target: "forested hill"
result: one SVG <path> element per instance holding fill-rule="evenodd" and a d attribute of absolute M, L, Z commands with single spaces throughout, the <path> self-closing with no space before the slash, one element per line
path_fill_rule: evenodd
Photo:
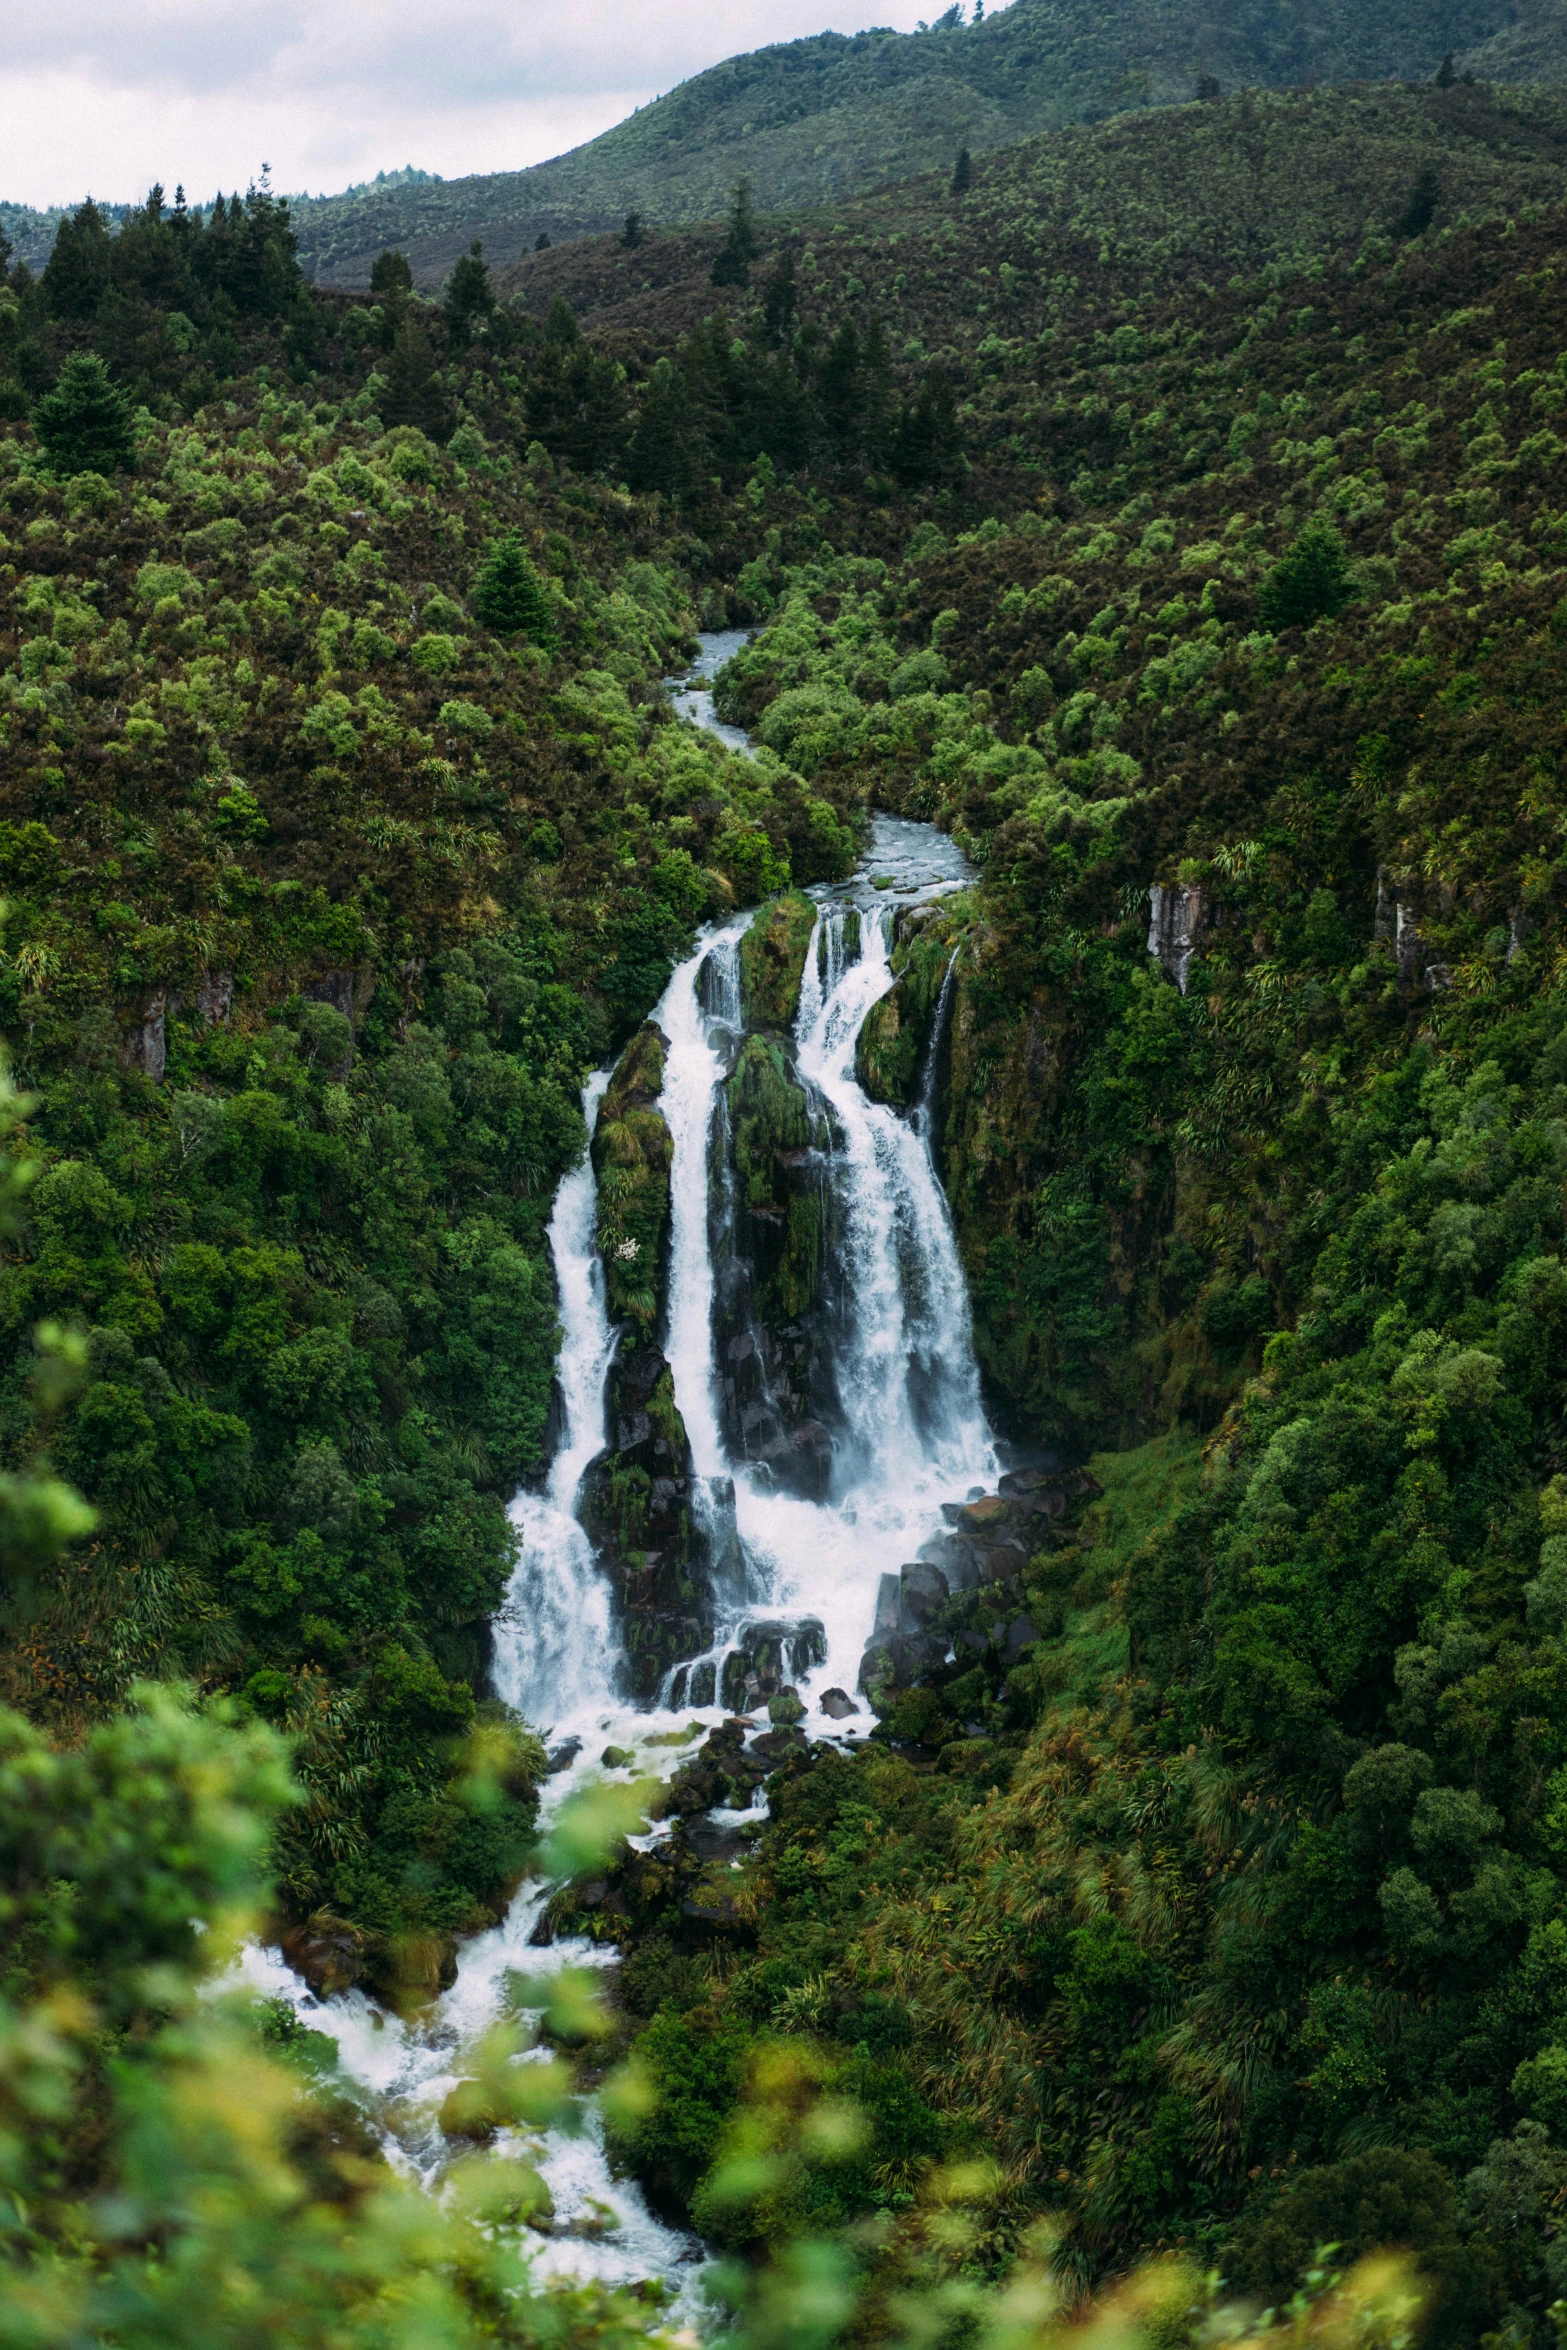
<path fill-rule="evenodd" d="M 566 156 L 523 171 L 369 185 L 332 198 L 299 198 L 294 208 L 304 266 L 321 284 L 364 288 L 375 254 L 391 245 L 407 252 L 420 285 L 434 290 L 475 235 L 495 262 L 514 260 L 544 235 L 556 241 L 617 227 L 630 209 L 659 225 L 717 219 L 742 176 L 764 212 L 798 209 L 950 165 L 961 146 L 979 154 L 1049 130 L 1190 99 L 1207 79 L 1227 90 L 1432 76 L 1449 51 L 1460 74 L 1519 84 L 1559 82 L 1567 71 L 1559 17 L 1539 0 L 1517 0 L 1500 10 L 1486 0 L 1337 0 L 1307 13 L 1253 0 L 1239 7 L 1140 0 L 1016 0 L 1005 11 L 965 24 L 954 8 L 923 33 L 828 33 L 726 59 Z M 41 266 L 58 219 L 0 207 L 0 224 L 24 259 Z"/>
<path fill-rule="evenodd" d="M 25 1120 L 0 1195 L 0 1671 L 3 2299 L 30 2347 L 645 2343 L 650 2305 L 529 2300 L 502 2255 L 532 2174 L 484 2152 L 530 2082 L 555 2097 L 629 2056 L 606 2112 L 616 2159 L 734 2259 L 717 2282 L 754 2350 L 1058 2339 L 1034 2260 L 1086 2292 L 1163 2255 L 1097 2338 L 1191 2349 L 1238 2335 L 1203 2278 L 1283 2312 L 1274 2345 L 1408 2343 L 1398 2273 L 1334 2299 L 1333 2269 L 1388 2241 L 1413 2248 L 1433 2350 L 1551 2350 L 1567 2271 L 1567 739 L 1567 298 L 1549 108 L 1461 88 L 1194 107 L 1174 145 L 1118 122 L 1063 146 L 1088 162 L 1042 222 L 1028 155 L 829 226 L 731 218 L 707 270 L 570 303 L 504 299 L 471 255 L 432 304 L 389 255 L 366 302 L 304 283 L 285 210 L 260 191 L 197 220 L 150 202 L 115 237 L 84 207 L 41 277 L 13 270 L 0 297 L 0 1006 Z M 486 2039 L 443 2112 L 450 2196 L 413 2206 L 278 2021 L 196 1997 L 234 1903 L 263 1904 L 314 1977 L 417 2007 L 524 1869 L 545 1755 L 489 1692 L 486 1631 L 516 1552 L 505 1505 L 547 1456 L 556 1325 L 543 1228 L 582 1145 L 580 1081 L 633 1043 L 601 1142 L 601 1247 L 617 1266 L 621 1214 L 658 1219 L 657 1055 L 642 1024 L 702 921 L 774 902 L 763 936 L 805 953 L 798 889 L 852 865 L 870 804 L 936 822 L 966 849 L 979 881 L 896 931 L 897 985 L 862 1033 L 861 1082 L 905 1104 L 952 974 L 932 1112 L 996 1424 L 1074 1471 L 1053 1517 L 1015 1489 L 960 1520 L 987 1565 L 865 1691 L 859 1752 L 782 1741 L 765 1832 L 744 1856 L 680 1820 L 731 1800 L 719 1735 L 683 1771 L 667 1838 L 557 1852 L 556 1926 L 615 1944 L 612 2013 L 562 2003 L 550 2068 Z M 675 724 L 661 679 L 698 624 L 758 631 L 717 687 L 754 757 Z M 800 1141 L 759 1095 L 746 1143 L 761 1195 Z M 1472 221 L 1443 173 L 1461 153 L 1488 175 Z M 1313 223 L 1303 162 L 1333 156 Z"/>
<path fill-rule="evenodd" d="M 540 234 L 559 239 L 616 226 L 630 209 L 659 225 L 718 218 L 742 176 L 763 212 L 799 209 L 945 166 L 963 145 L 978 154 L 1045 131 L 1190 99 L 1206 77 L 1229 89 L 1400 78 L 1428 80 L 1451 51 L 1458 71 L 1524 83 L 1562 79 L 1567 66 L 1558 20 L 1532 0 L 1504 12 L 1514 30 L 1492 60 L 1498 10 L 1484 1 L 1338 0 L 1308 13 L 1268 5 L 1186 7 L 1126 0 L 1088 7 L 1080 0 L 1016 0 L 1007 10 L 967 24 L 954 8 L 923 33 L 826 34 L 725 60 L 571 154 L 533 169 L 298 207 L 303 254 L 321 283 L 364 286 L 375 251 L 391 243 L 408 252 L 420 284 L 434 287 L 475 234 L 497 262 L 530 250 Z"/>

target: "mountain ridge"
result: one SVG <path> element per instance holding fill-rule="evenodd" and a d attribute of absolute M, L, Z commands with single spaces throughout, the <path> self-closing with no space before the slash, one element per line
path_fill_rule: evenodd
<path fill-rule="evenodd" d="M 1567 79 L 1567 11 L 1560 0 L 1516 0 L 1499 11 L 1486 0 L 1380 0 L 1369 8 L 1334 0 L 1308 22 L 1287 23 L 1269 0 L 1210 1 L 1189 12 L 1166 0 L 1117 0 L 1090 14 L 1079 0 L 1018 0 L 1006 11 L 966 25 L 944 18 L 922 32 L 828 32 L 722 59 L 580 147 L 520 171 L 410 180 L 292 203 L 304 266 L 322 287 L 364 288 L 375 255 L 390 245 L 406 252 L 420 286 L 433 291 L 475 236 L 495 263 L 512 264 L 544 237 L 554 242 L 619 227 L 629 210 L 667 225 L 716 218 L 743 176 L 762 211 L 799 210 L 949 166 L 960 145 L 980 155 L 1033 136 L 1190 99 L 1207 79 L 1226 89 L 1431 78 L 1446 54 L 1475 78 L 1547 84 Z M 34 267 L 46 256 L 52 217 L 0 205 L 0 226 Z"/>

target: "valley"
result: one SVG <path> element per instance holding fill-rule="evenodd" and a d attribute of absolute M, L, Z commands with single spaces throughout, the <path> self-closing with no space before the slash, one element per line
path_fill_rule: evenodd
<path fill-rule="evenodd" d="M 151 198 L 115 230 L 87 206 L 0 301 L 0 995 L 11 1068 L 0 1281 L 5 1744 L 8 2280 L 36 2343 L 776 2343 L 1294 2340 L 1550 2347 L 1567 2270 L 1566 964 L 1562 954 L 1567 335 L 1555 95 L 1426 79 L 1214 97 L 1031 137 L 891 188 L 654 237 L 589 236 L 424 290 L 389 250 L 365 293 L 305 281 L 289 209 L 264 192 L 198 220 Z"/>

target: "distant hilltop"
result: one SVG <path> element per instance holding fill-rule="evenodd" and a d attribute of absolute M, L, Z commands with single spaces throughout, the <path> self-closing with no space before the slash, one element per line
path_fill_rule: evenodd
<path fill-rule="evenodd" d="M 1260 0 L 1023 0 L 987 17 L 979 0 L 968 22 L 960 4 L 918 32 L 826 33 L 753 51 L 711 67 L 580 148 L 526 170 L 444 179 L 408 166 L 331 196 L 291 199 L 305 269 L 326 287 L 363 288 L 376 253 L 391 246 L 406 253 L 418 284 L 433 290 L 475 236 L 495 263 L 514 261 L 537 246 L 616 228 L 633 209 L 658 226 L 716 218 L 743 176 L 760 211 L 800 210 L 949 165 L 960 147 L 980 154 L 1042 133 L 1239 88 L 1431 78 L 1449 55 L 1456 75 L 1520 85 L 1567 82 L 1567 18 L 1552 0 L 1323 0 L 1308 13 Z M 46 258 L 60 214 L 0 204 L 0 229 L 34 266 Z"/>

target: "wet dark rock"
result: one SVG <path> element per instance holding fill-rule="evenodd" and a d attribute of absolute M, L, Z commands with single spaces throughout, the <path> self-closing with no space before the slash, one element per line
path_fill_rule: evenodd
<path fill-rule="evenodd" d="M 794 1620 L 769 1619 L 743 1626 L 735 1646 L 724 1659 L 720 1687 L 720 1701 L 730 1710 L 766 1701 L 826 1660 L 825 1630 L 819 1618 L 807 1617 Z"/>
<path fill-rule="evenodd" d="M 805 1716 L 806 1709 L 796 1690 L 786 1685 L 768 1700 L 768 1721 L 775 1727 L 788 1727 L 800 1722 Z"/>
<path fill-rule="evenodd" d="M 318 1911 L 302 1923 L 285 1931 L 280 1944 L 288 1963 L 318 1995 L 330 1996 L 357 1985 L 370 1970 L 377 1938 L 365 1930 L 327 1910 Z"/>
<path fill-rule="evenodd" d="M 678 1819 L 719 1807 L 746 1809 L 769 1766 L 744 1750 L 749 1724 L 733 1720 L 720 1725 L 689 1760 L 673 1776 L 668 1791 L 667 1812 Z"/>
<path fill-rule="evenodd" d="M 548 1775 L 553 1776 L 570 1768 L 582 1750 L 583 1742 L 580 1738 L 572 1737 L 549 1749 L 546 1758 Z"/>
<path fill-rule="evenodd" d="M 872 1638 L 894 1632 L 899 1628 L 901 1590 L 900 1577 L 890 1573 L 883 1573 L 879 1582 Z"/>
<path fill-rule="evenodd" d="M 714 1630 L 710 1546 L 695 1506 L 689 1443 L 675 1402 L 670 1367 L 658 1349 L 631 1341 L 618 1352 L 608 1381 L 608 1421 L 612 1444 L 590 1464 L 583 1481 L 580 1515 L 612 1584 L 634 1697 L 648 1702 L 673 1666 L 710 1646 Z"/>
<path fill-rule="evenodd" d="M 933 1621 L 950 1596 L 948 1580 L 941 1567 L 925 1562 L 915 1562 L 902 1566 L 899 1578 L 899 1629 L 909 1633 L 922 1633 Z"/>
<path fill-rule="evenodd" d="M 1011 1623 L 1007 1631 L 1004 1644 L 1004 1653 L 1008 1664 L 1015 1663 L 1024 1650 L 1038 1639 L 1039 1634 L 1031 1618 L 1026 1614 L 1020 1614 Z"/>
<path fill-rule="evenodd" d="M 727 1862 L 740 1857 L 749 1850 L 755 1839 L 736 1826 L 716 1822 L 699 1814 L 686 1820 L 681 1831 L 688 1849 L 704 1863 Z"/>
<path fill-rule="evenodd" d="M 732 1450 L 766 1467 L 780 1488 L 819 1501 L 827 1497 L 833 1470 L 835 1430 L 843 1426 L 834 1365 L 834 1335 L 827 1285 L 832 1260 L 836 1200 L 829 1178 L 830 1127 L 824 1105 L 800 1082 L 787 1036 L 774 1033 L 747 1036 L 720 1097 L 715 1132 L 715 1329 L 722 1368 L 720 1411 Z"/>
<path fill-rule="evenodd" d="M 832 1688 L 825 1692 L 820 1701 L 821 1711 L 830 1719 L 841 1720 L 858 1715 L 862 1709 L 842 1689 Z"/>
<path fill-rule="evenodd" d="M 603 1751 L 600 1758 L 602 1766 L 609 1769 L 621 1769 L 631 1766 L 636 1761 L 634 1750 L 610 1744 Z"/>
<path fill-rule="evenodd" d="M 771 1771 L 792 1754 L 805 1751 L 809 1743 L 803 1731 L 792 1725 L 782 1725 L 767 1732 L 752 1741 L 749 1750 L 750 1755 L 759 1757 Z"/>

